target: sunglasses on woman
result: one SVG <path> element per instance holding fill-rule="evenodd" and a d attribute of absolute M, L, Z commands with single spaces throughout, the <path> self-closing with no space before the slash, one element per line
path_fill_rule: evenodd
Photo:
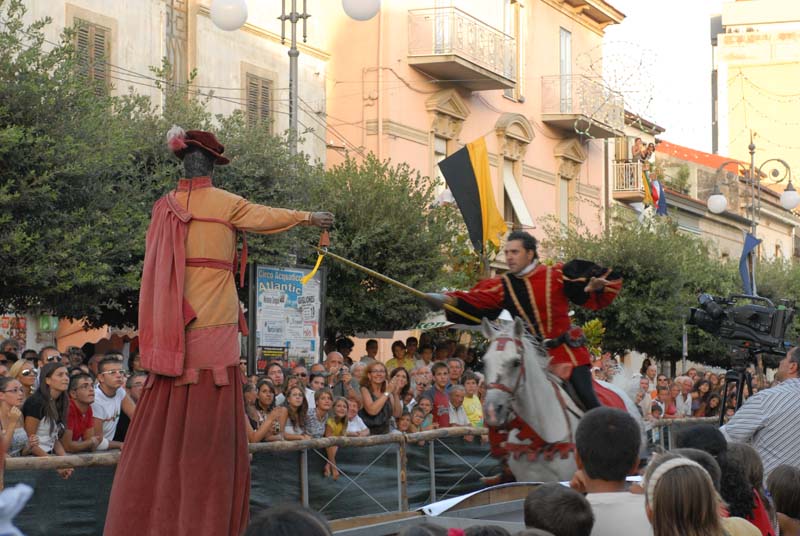
<path fill-rule="evenodd" d="M 26 370 L 22 370 L 20 374 L 26 377 L 35 375 L 35 371 L 32 369 L 24 369 Z"/>

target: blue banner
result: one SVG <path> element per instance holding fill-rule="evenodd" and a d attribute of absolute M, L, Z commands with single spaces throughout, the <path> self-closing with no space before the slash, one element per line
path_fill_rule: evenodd
<path fill-rule="evenodd" d="M 750 266 L 748 264 L 748 257 L 761 242 L 761 240 L 756 238 L 753 234 L 747 233 L 745 239 L 742 253 L 739 265 L 739 270 L 743 284 L 743 290 L 744 294 L 750 295 L 754 294 L 753 283 L 751 276 Z"/>

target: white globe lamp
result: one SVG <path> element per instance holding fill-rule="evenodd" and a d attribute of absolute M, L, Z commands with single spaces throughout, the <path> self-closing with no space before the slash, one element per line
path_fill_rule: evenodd
<path fill-rule="evenodd" d="M 800 202 L 800 196 L 794 187 L 790 180 L 785 190 L 780 197 L 780 202 L 783 208 L 790 211 L 797 207 Z"/>
<path fill-rule="evenodd" d="M 727 200 L 724 195 L 720 192 L 718 187 L 715 187 L 714 191 L 707 201 L 707 206 L 710 211 L 715 214 L 720 214 L 724 212 L 727 207 Z"/>
<path fill-rule="evenodd" d="M 344 11 L 350 18 L 359 21 L 365 21 L 374 17 L 380 9 L 380 0 L 342 0 L 342 6 Z"/>
<path fill-rule="evenodd" d="M 247 21 L 247 7 L 246 0 L 212 0 L 210 8 L 210 16 L 214 24 L 219 28 L 225 31 L 235 31 L 242 27 Z"/>

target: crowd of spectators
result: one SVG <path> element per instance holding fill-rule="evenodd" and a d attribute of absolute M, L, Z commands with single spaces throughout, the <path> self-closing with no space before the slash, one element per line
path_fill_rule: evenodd
<path fill-rule="evenodd" d="M 726 384 L 725 375 L 692 367 L 684 374 L 673 377 L 658 372 L 658 367 L 646 358 L 639 373 L 630 378 L 621 378 L 622 370 L 615 357 L 605 355 L 593 365 L 593 372 L 596 379 L 613 383 L 622 387 L 636 404 L 645 420 L 693 417 L 719 417 L 722 412 L 727 419 L 735 414 L 738 386 L 735 382 Z M 751 368 L 752 386 L 744 385 L 743 399 L 745 400 L 769 386 L 763 376 L 756 374 Z"/>
<path fill-rule="evenodd" d="M 269 361 L 262 374 L 248 375 L 246 360 L 241 361 L 246 412 L 248 416 L 248 437 L 250 442 L 309 439 L 336 436 L 359 436 L 417 432 L 453 426 L 483 426 L 482 398 L 485 391 L 478 360 L 468 353 L 466 347 L 450 341 L 441 341 L 435 345 L 424 338 L 422 346 L 414 336 L 405 341 L 397 340 L 392 345 L 392 358 L 385 364 L 377 360 L 377 340 L 367 341 L 367 354 L 355 363 L 351 360 L 352 343 L 347 339 L 338 341 L 335 349 L 330 348 L 323 362 L 308 367 L 302 363 L 290 364 L 280 360 Z M 326 452 L 330 463 L 325 466 L 324 475 L 338 478 L 339 474 L 335 463 L 336 447 L 329 447 Z M 474 436 L 466 436 L 464 440 L 475 441 Z"/>
<path fill-rule="evenodd" d="M 118 351 L 86 356 L 80 348 L 71 348 L 63 356 L 56 347 L 46 346 L 37 352 L 29 349 L 19 353 L 16 346 L 3 343 L 0 353 L 0 432 L 3 436 L 7 456 L 62 456 L 67 454 L 121 448 L 147 378 L 136 354 L 127 359 Z M 58 473 L 64 478 L 70 478 L 73 469 L 59 469 Z"/>
<path fill-rule="evenodd" d="M 674 437 L 675 449 L 641 460 L 641 435 L 638 423 L 627 412 L 599 407 L 583 415 L 574 437 L 577 470 L 568 487 L 560 484 L 541 485 L 526 498 L 523 511 L 526 530 L 518 534 L 564 536 L 621 534 L 763 536 L 800 534 L 800 437 L 797 426 L 800 415 L 800 351 L 793 349 L 781 362 L 774 386 L 758 381 L 744 393 L 745 403 L 723 428 L 705 422 L 684 428 Z M 485 387 L 479 361 L 451 340 L 433 344 L 412 338 L 394 343 L 388 367 L 376 359 L 376 340 L 367 343 L 367 355 L 355 363 L 349 358 L 352 346 L 341 342 L 327 353 L 324 362 L 310 365 L 270 362 L 261 375 L 247 375 L 246 361 L 241 363 L 249 441 L 304 440 L 323 437 L 415 432 L 451 426 L 482 426 Z M 147 378 L 136 355 L 127 360 L 117 351 L 88 357 L 75 347 L 62 355 L 55 347 L 46 347 L 37 352 L 0 351 L 0 426 L 9 456 L 56 456 L 121 447 Z M 657 367 L 646 361 L 639 377 L 634 377 L 635 401 L 645 419 L 719 415 L 735 408 L 712 401 L 737 398 L 723 376 L 692 369 L 673 379 L 658 373 Z M 306 523 L 314 534 L 331 534 L 325 518 L 299 507 L 270 508 L 255 518 L 247 534 L 280 534 L 282 523 Z M 401 534 L 496 535 L 510 534 L 503 528 L 487 525 L 462 530 L 422 524 L 408 529 Z M 614 359 L 606 356 L 593 371 L 598 379 L 614 382 L 620 371 Z M 328 447 L 324 475 L 337 479 L 336 447 Z M 642 474 L 641 482 L 632 484 L 628 476 Z M 61 469 L 58 474 L 69 479 L 72 469 Z"/>

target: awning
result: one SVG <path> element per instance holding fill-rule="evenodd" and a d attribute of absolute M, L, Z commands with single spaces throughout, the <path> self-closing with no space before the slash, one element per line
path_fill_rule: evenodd
<path fill-rule="evenodd" d="M 523 197 L 514 177 L 504 173 L 504 185 L 506 193 L 512 205 L 514 211 L 521 225 L 525 228 L 535 228 L 534 222 L 527 208 Z"/>

